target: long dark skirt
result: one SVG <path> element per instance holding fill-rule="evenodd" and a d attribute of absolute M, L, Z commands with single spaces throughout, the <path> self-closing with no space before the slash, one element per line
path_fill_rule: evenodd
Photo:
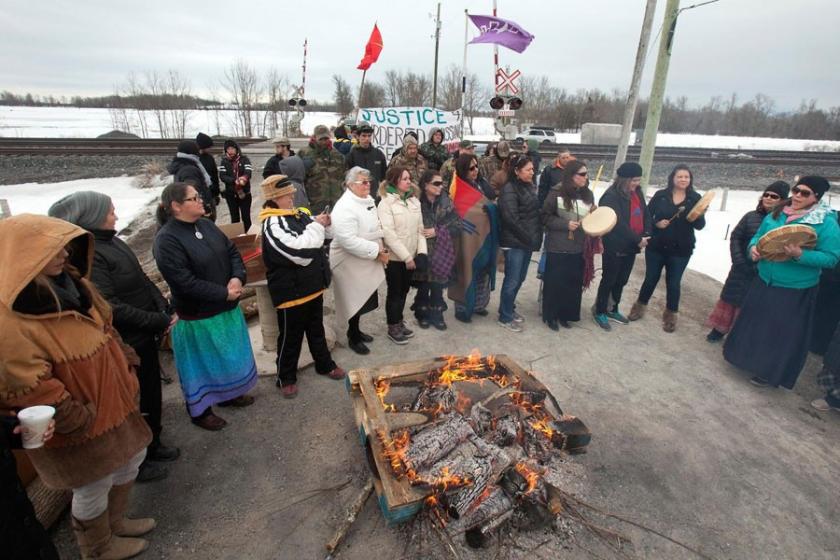
<path fill-rule="evenodd" d="M 798 289 L 768 286 L 762 279 L 757 277 L 753 281 L 745 298 L 739 315 L 724 345 L 723 354 L 727 361 L 737 367 L 764 379 L 771 385 L 793 389 L 807 357 L 812 327 L 812 321 L 817 292 L 817 287 Z"/>
<path fill-rule="evenodd" d="M 582 253 L 558 253 L 548 252 L 545 270 L 543 277 L 543 310 L 542 315 L 544 320 L 579 321 L 580 315 L 583 278 L 584 274 L 584 259 Z"/>
<path fill-rule="evenodd" d="M 825 354 L 835 330 L 840 322 L 840 282 L 833 280 L 828 280 L 824 272 L 820 284 L 814 316 L 812 337 L 810 347 L 811 351 L 820 355 Z"/>

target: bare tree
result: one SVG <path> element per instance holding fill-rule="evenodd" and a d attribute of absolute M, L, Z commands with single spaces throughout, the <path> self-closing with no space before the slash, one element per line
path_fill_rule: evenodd
<path fill-rule="evenodd" d="M 354 106 L 354 99 L 349 84 L 340 76 L 335 74 L 331 77 L 335 87 L 334 99 L 337 113 L 342 116 L 346 116 L 353 112 Z"/>
<path fill-rule="evenodd" d="M 170 115 L 169 121 L 171 125 L 170 133 L 170 137 L 179 138 L 185 138 L 192 102 L 191 87 L 188 79 L 182 74 L 178 70 L 170 69 L 167 76 L 166 89 L 167 87 L 166 97 L 169 101 L 168 108 Z"/>
<path fill-rule="evenodd" d="M 267 96 L 267 104 L 264 116 L 263 128 L 272 136 L 280 134 L 284 135 L 288 135 L 288 116 L 286 94 L 290 87 L 289 81 L 287 77 L 279 72 L 276 68 L 272 68 L 265 77 L 265 88 Z"/>
<path fill-rule="evenodd" d="M 462 69 L 454 65 L 450 65 L 440 81 L 438 95 L 438 104 L 444 109 L 452 111 L 456 110 L 460 108 L 461 100 L 461 83 Z"/>
<path fill-rule="evenodd" d="M 256 109 L 261 94 L 259 80 L 255 69 L 242 59 L 238 59 L 225 70 L 221 85 L 228 95 L 231 102 L 235 105 L 236 115 L 234 126 L 236 133 L 246 136 L 255 136 L 257 121 Z"/>
<path fill-rule="evenodd" d="M 360 101 L 360 107 L 378 107 L 387 106 L 386 101 L 386 89 L 381 84 L 374 82 L 366 82 Z"/>

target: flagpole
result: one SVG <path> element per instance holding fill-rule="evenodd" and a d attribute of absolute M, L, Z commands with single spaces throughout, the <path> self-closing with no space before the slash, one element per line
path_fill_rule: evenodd
<path fill-rule="evenodd" d="M 362 97 L 364 85 L 366 74 L 366 70 L 364 70 L 361 82 L 359 93 L 357 100 L 356 108 L 356 112 L 354 120 L 358 123 L 358 119 Z"/>
<path fill-rule="evenodd" d="M 465 27 L 464 44 L 463 63 L 462 80 L 461 103 L 461 116 L 460 121 L 461 135 L 462 139 L 464 135 L 465 97 L 465 95 L 467 76 L 467 44 L 469 24 L 468 10 L 464 9 L 465 17 Z"/>

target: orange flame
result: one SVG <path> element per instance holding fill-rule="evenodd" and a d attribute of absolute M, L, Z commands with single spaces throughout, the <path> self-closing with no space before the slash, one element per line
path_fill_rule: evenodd
<path fill-rule="evenodd" d="M 407 466 L 406 461 L 406 454 L 408 450 L 410 441 L 408 430 L 403 430 L 396 433 L 393 437 L 389 437 L 383 430 L 378 430 L 377 435 L 383 447 L 383 455 L 389 463 L 397 479 L 405 477 L 412 481 L 417 476 L 415 471 Z"/>
<path fill-rule="evenodd" d="M 472 484 L 472 479 L 465 476 L 463 477 L 457 474 L 451 474 L 448 465 L 441 468 L 440 475 L 430 480 L 418 478 L 418 480 L 436 489 L 437 493 L 442 493 L 453 487 L 458 487 Z"/>
<path fill-rule="evenodd" d="M 540 478 L 540 473 L 532 469 L 524 463 L 517 463 L 514 468 L 528 483 L 528 488 L 525 492 L 526 495 L 532 493 L 536 488 Z"/>
<path fill-rule="evenodd" d="M 385 404 L 385 397 L 388 393 L 390 389 L 390 382 L 385 379 L 379 379 L 375 381 L 374 385 L 376 393 L 383 407 L 386 412 L 396 412 L 396 407 L 392 404 Z"/>
<path fill-rule="evenodd" d="M 489 379 L 501 387 L 511 384 L 511 380 L 503 373 L 496 373 L 496 361 L 494 356 L 490 355 L 484 358 L 476 348 L 465 359 L 454 356 L 448 356 L 445 364 L 438 373 L 432 373 L 431 382 L 449 386 L 456 382 L 476 382 L 480 384 Z M 478 372 L 482 373 L 490 371 L 489 375 L 474 375 Z"/>
<path fill-rule="evenodd" d="M 466 415 L 467 411 L 471 404 L 471 399 L 467 396 L 459 392 L 457 398 L 456 402 L 454 406 L 455 410 L 462 415 Z"/>

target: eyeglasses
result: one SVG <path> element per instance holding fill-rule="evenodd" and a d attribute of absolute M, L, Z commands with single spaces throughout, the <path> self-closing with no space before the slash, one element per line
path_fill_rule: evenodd
<path fill-rule="evenodd" d="M 804 198 L 809 198 L 814 194 L 812 190 L 807 189 L 803 189 L 798 186 L 796 186 L 791 189 L 791 192 L 795 195 L 800 195 Z"/>
<path fill-rule="evenodd" d="M 778 200 L 781 198 L 778 194 L 770 192 L 766 192 L 761 196 L 764 198 L 768 198 L 772 200 Z"/>
<path fill-rule="evenodd" d="M 194 195 L 196 196 L 186 198 L 182 201 L 185 202 L 197 202 L 202 200 L 200 196 L 198 195 Z"/>
<path fill-rule="evenodd" d="M 353 184 L 371 184 L 371 181 L 369 180 L 358 180 L 353 182 L 355 183 Z"/>
<path fill-rule="evenodd" d="M 443 185 L 443 181 L 442 180 L 440 181 L 432 181 L 428 184 L 430 184 L 434 186 L 441 186 Z"/>
<path fill-rule="evenodd" d="M 580 173 L 575 173 L 575 175 L 584 177 L 588 176 L 588 172 L 578 172 Z"/>
<path fill-rule="evenodd" d="M 477 170 L 478 168 L 478 166 L 476 165 L 471 165 L 469 168 L 470 171 Z"/>

